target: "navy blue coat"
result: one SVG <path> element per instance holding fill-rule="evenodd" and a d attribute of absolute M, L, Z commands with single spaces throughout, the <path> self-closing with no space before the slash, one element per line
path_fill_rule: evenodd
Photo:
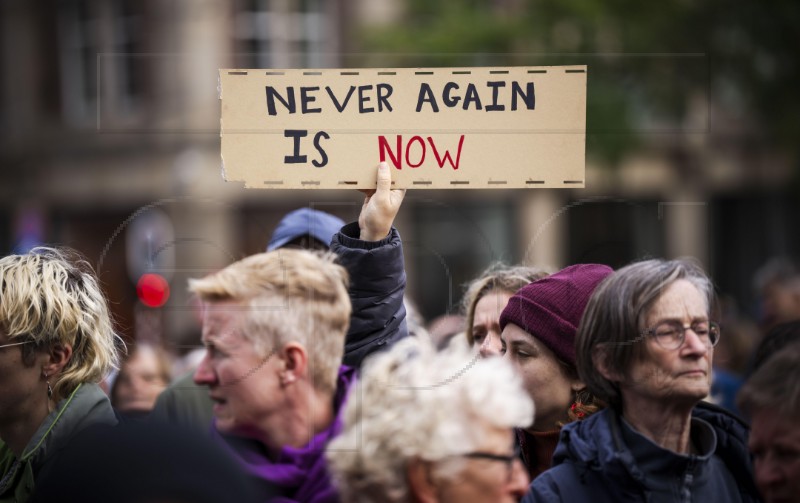
<path fill-rule="evenodd" d="M 406 282 L 402 244 L 398 231 L 393 228 L 387 237 L 379 241 L 371 242 L 358 239 L 360 232 L 357 221 L 344 226 L 333 238 L 330 249 L 338 255 L 340 264 L 346 268 L 350 277 L 349 292 L 353 310 L 345 345 L 343 364 L 358 369 L 366 357 L 374 352 L 387 348 L 407 335 L 406 314 L 403 299 Z"/>
<path fill-rule="evenodd" d="M 748 428 L 741 420 L 721 408 L 703 402 L 693 409 L 693 430 L 705 428 L 706 445 L 711 446 L 707 455 L 680 455 L 669 451 L 661 452 L 655 451 L 658 447 L 648 441 L 622 424 L 620 416 L 613 409 L 606 409 L 582 421 L 571 423 L 563 427 L 559 444 L 554 454 L 553 467 L 535 479 L 523 502 L 703 502 L 755 502 L 760 500 L 753 478 L 752 466 L 747 448 Z M 646 464 L 636 454 L 647 451 L 649 459 Z M 631 445 L 631 438 L 639 439 Z"/>

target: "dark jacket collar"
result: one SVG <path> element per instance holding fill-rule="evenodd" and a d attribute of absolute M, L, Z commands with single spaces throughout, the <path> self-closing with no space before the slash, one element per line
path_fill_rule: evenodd
<path fill-rule="evenodd" d="M 567 424 L 562 429 L 561 438 L 553 457 L 553 466 L 569 461 L 573 464 L 580 479 L 590 472 L 600 472 L 616 480 L 628 480 L 628 484 L 616 484 L 607 488 L 618 493 L 615 500 L 621 501 L 641 499 L 641 495 L 647 492 L 648 472 L 656 467 L 646 464 L 642 466 L 627 446 L 623 436 L 621 418 L 614 410 L 609 408 L 597 413 L 582 421 Z M 740 419 L 716 406 L 702 402 L 692 410 L 693 421 L 701 420 L 704 425 L 698 439 L 706 447 L 710 446 L 709 427 L 716 438 L 714 454 L 723 461 L 738 485 L 739 491 L 754 500 L 759 500 L 758 492 L 753 481 L 752 467 L 747 449 L 748 427 Z"/>

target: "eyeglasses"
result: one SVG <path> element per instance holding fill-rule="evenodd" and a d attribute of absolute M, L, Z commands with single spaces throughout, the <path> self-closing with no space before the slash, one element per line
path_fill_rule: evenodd
<path fill-rule="evenodd" d="M 647 336 L 653 337 L 658 345 L 664 349 L 671 350 L 675 350 L 681 347 L 685 341 L 685 334 L 687 330 L 691 329 L 709 349 L 718 343 L 721 333 L 719 325 L 715 322 L 711 321 L 698 321 L 693 323 L 689 326 L 685 326 L 681 323 L 677 321 L 664 321 L 651 328 L 644 330 L 641 334 L 635 341 L 643 340 Z"/>
<path fill-rule="evenodd" d="M 35 341 L 29 340 L 21 342 L 13 343 L 12 343 L 0 345 L 0 349 L 2 349 L 8 347 L 17 346 L 26 344 L 34 342 Z"/>
<path fill-rule="evenodd" d="M 506 464 L 507 476 L 506 483 L 511 483 L 513 478 L 514 464 L 515 461 L 520 459 L 520 447 L 519 443 L 515 441 L 512 455 L 500 455 L 492 453 L 482 452 L 478 451 L 466 453 L 458 456 L 474 459 L 483 459 L 493 461 L 502 462 Z"/>

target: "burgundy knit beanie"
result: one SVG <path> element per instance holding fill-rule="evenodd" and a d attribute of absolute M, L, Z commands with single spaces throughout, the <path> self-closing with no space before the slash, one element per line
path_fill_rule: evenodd
<path fill-rule="evenodd" d="M 568 267 L 549 276 L 531 283 L 520 289 L 512 296 L 500 317 L 501 330 L 509 323 L 515 324 L 545 344 L 558 358 L 574 367 L 576 359 L 575 352 L 575 337 L 580 320 L 591 295 L 599 283 L 614 271 L 606 265 L 592 264 L 576 264 Z"/>

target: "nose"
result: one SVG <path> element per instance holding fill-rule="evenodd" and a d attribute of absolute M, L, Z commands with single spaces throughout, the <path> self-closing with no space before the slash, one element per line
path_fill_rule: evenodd
<path fill-rule="evenodd" d="M 763 493 L 769 487 L 774 486 L 782 482 L 783 478 L 783 475 L 781 463 L 776 462 L 772 459 L 772 455 L 768 454 L 765 457 L 755 459 L 754 467 L 756 483 Z"/>
<path fill-rule="evenodd" d="M 502 346 L 499 333 L 490 330 L 489 332 L 481 345 L 479 349 L 480 356 L 485 358 L 491 356 L 495 356 L 500 355 Z"/>
<path fill-rule="evenodd" d="M 216 380 L 215 374 L 211 368 L 209 361 L 209 355 L 207 350 L 196 370 L 193 377 L 195 384 L 203 386 L 203 385 L 208 386 L 215 384 Z"/>
<path fill-rule="evenodd" d="M 513 461 L 512 476 L 508 486 L 508 492 L 518 500 L 522 498 L 528 490 L 530 480 L 522 463 L 518 458 Z"/>
<path fill-rule="evenodd" d="M 689 349 L 692 353 L 703 354 L 711 350 L 711 346 L 705 341 L 691 328 L 686 328 L 684 334 L 684 348 Z"/>

